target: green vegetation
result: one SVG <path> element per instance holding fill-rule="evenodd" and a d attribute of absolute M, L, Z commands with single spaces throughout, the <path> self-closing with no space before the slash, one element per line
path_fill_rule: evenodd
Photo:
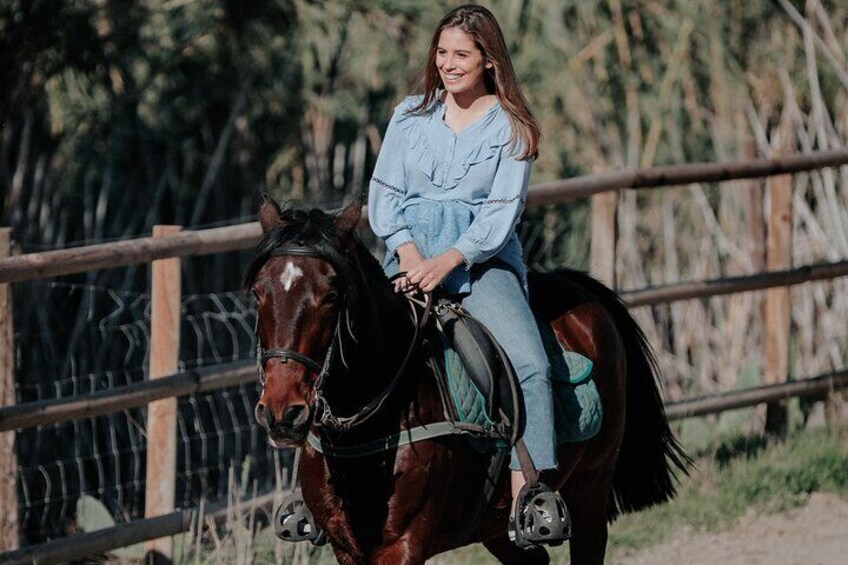
<path fill-rule="evenodd" d="M 843 431 L 830 433 L 823 429 L 793 432 L 783 441 L 768 440 L 760 436 L 746 437 L 737 435 L 726 439 L 697 456 L 695 468 L 689 478 L 682 480 L 677 498 L 669 504 L 650 509 L 637 514 L 624 516 L 612 526 L 610 539 L 610 551 L 644 547 L 661 541 L 677 529 L 713 531 L 729 527 L 751 507 L 763 513 L 779 512 L 803 505 L 811 492 L 826 491 L 848 496 L 848 435 Z"/>

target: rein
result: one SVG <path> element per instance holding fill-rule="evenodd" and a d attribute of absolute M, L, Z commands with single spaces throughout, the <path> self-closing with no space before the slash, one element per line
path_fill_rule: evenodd
<path fill-rule="evenodd" d="M 342 311 L 339 312 L 333 338 L 322 364 L 295 350 L 280 348 L 264 349 L 257 335 L 256 354 L 260 385 L 265 386 L 265 364 L 272 359 L 280 359 L 284 364 L 291 360 L 302 364 L 311 372 L 318 375 L 313 386 L 315 397 L 312 407 L 313 423 L 317 426 L 336 432 L 345 432 L 366 421 L 379 411 L 386 400 L 396 388 L 405 372 L 420 341 L 432 310 L 432 296 L 425 293 L 423 302 L 406 295 L 414 326 L 414 334 L 403 360 L 386 388 L 365 406 L 352 416 L 346 417 L 338 417 L 334 415 L 323 393 L 324 382 L 334 364 L 337 351 L 342 353 L 342 361 L 346 364 L 342 350 Z M 270 256 L 299 256 L 317 258 L 332 263 L 327 257 L 308 247 L 300 246 L 281 246 L 274 250 Z M 344 311 L 347 321 L 348 331 L 350 331 L 350 315 L 349 304 L 344 304 Z M 420 317 L 416 305 L 423 307 Z M 256 325 L 258 329 L 258 312 Z"/>

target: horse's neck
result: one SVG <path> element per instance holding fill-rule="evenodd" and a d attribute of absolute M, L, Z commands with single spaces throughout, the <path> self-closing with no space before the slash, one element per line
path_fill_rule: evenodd
<path fill-rule="evenodd" d="M 343 377 L 335 380 L 327 400 L 339 406 L 342 412 L 354 411 L 364 406 L 389 386 L 400 368 L 413 340 L 414 330 L 405 300 L 376 301 L 373 294 L 361 297 L 354 310 L 352 336 L 344 330 L 342 338 L 347 368 Z"/>

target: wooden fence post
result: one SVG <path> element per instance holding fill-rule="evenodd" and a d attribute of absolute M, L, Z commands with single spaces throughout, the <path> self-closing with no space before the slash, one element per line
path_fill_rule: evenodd
<path fill-rule="evenodd" d="M 789 349 L 791 316 L 790 287 L 780 287 L 766 290 L 764 308 L 764 371 L 763 380 L 765 384 L 778 384 L 786 381 L 789 374 Z M 791 267 L 793 177 L 789 174 L 770 177 L 767 182 L 767 190 L 769 203 L 766 236 L 766 267 L 768 271 L 785 270 Z M 765 431 L 770 434 L 784 435 L 787 424 L 787 402 L 783 400 L 769 403 L 766 409 Z M 790 138 L 792 131 L 785 116 L 779 130 L 779 153 L 781 157 L 791 152 L 792 142 Z"/>
<path fill-rule="evenodd" d="M 0 432 L 0 552 L 17 549 L 19 544 L 17 485 L 17 463 L 15 447 L 16 431 Z M 10 283 L 0 284 L 0 407 L 9 406 L 16 404 L 14 363 L 15 357 L 13 326 L 12 290 Z M 10 256 L 11 236 L 11 228 L 0 228 L 0 259 Z"/>
<path fill-rule="evenodd" d="M 151 324 L 149 362 L 149 378 L 154 379 L 176 372 L 178 367 L 180 340 L 181 266 L 179 257 L 152 261 L 151 294 Z M 148 405 L 147 422 L 147 460 L 145 498 L 145 518 L 169 514 L 174 511 L 177 445 L 177 398 L 168 398 L 152 402 Z M 174 556 L 172 538 L 160 538 L 146 543 L 145 547 L 148 553 L 154 552 L 169 560 Z M 180 226 L 154 226 L 153 237 L 161 237 L 171 235 L 179 231 Z"/>
<path fill-rule="evenodd" d="M 590 272 L 593 276 L 613 289 L 617 287 L 615 274 L 616 224 L 616 215 L 618 190 L 597 194 L 591 197 L 591 231 L 590 254 Z"/>

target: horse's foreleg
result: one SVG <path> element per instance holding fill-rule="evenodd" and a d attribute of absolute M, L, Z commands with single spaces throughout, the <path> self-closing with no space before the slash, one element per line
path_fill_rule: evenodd
<path fill-rule="evenodd" d="M 613 477 L 604 477 L 605 472 L 598 470 L 585 472 L 571 477 L 561 492 L 572 517 L 572 533 L 570 543 L 571 564 L 576 565 L 591 565 L 604 563 L 608 532 L 608 499 Z"/>
<path fill-rule="evenodd" d="M 405 535 L 392 544 L 381 547 L 372 554 L 370 562 L 376 565 L 409 565 L 424 564 L 426 557 L 423 546 L 422 548 L 421 544 L 412 543 L 408 540 L 413 536 Z"/>
<path fill-rule="evenodd" d="M 536 547 L 529 550 L 521 549 L 508 539 L 507 535 L 504 534 L 498 537 L 488 540 L 483 543 L 487 550 L 503 564 L 508 565 L 514 564 L 517 565 L 547 565 L 550 561 L 547 550 L 543 547 Z"/>

